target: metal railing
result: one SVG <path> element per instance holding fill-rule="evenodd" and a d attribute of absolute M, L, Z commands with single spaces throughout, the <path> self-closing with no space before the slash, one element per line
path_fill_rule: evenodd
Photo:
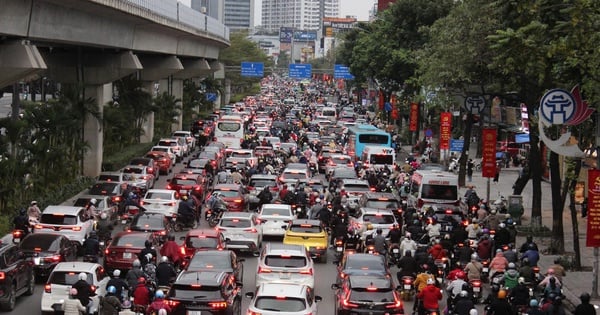
<path fill-rule="evenodd" d="M 186 25 L 197 30 L 205 32 L 211 35 L 217 36 L 229 41 L 229 28 L 222 23 L 215 19 L 191 8 L 175 0 L 123 0 L 141 8 L 146 9 L 153 13 L 164 17 L 170 20 L 178 22 Z"/>

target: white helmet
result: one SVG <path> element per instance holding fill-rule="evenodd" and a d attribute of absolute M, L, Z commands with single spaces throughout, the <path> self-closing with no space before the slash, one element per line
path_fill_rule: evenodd
<path fill-rule="evenodd" d="M 83 272 L 81 272 L 80 274 L 79 272 L 78 279 L 81 280 L 87 280 L 87 274 Z"/>
<path fill-rule="evenodd" d="M 320 197 L 319 199 L 318 197 L 315 201 L 316 203 L 320 203 L 321 201 Z"/>
<path fill-rule="evenodd" d="M 113 272 L 113 276 L 115 277 L 119 277 L 121 273 L 119 269 L 115 269 Z"/>
<path fill-rule="evenodd" d="M 161 262 L 168 262 L 169 261 L 168 256 L 161 256 Z"/>
<path fill-rule="evenodd" d="M 500 223 L 499 226 L 501 228 L 505 228 L 506 227 L 505 223 Z"/>
<path fill-rule="evenodd" d="M 105 220 L 109 217 L 108 216 L 105 212 L 102 212 L 100 215 L 100 219 Z"/>
<path fill-rule="evenodd" d="M 93 198 L 90 200 L 90 203 L 95 205 L 97 203 L 97 199 Z"/>

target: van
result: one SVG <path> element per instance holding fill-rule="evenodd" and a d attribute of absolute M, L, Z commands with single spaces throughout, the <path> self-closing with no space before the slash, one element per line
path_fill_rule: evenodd
<path fill-rule="evenodd" d="M 323 108 L 321 111 L 321 112 L 320 116 L 324 116 L 328 118 L 332 121 L 336 120 L 337 114 L 335 107 L 323 107 Z"/>
<path fill-rule="evenodd" d="M 464 206 L 461 198 L 459 192 L 458 178 L 456 175 L 433 170 L 426 171 L 422 170 L 416 170 L 411 178 L 410 184 L 410 193 L 407 199 L 408 206 L 420 209 L 426 204 L 449 204 L 457 206 Z"/>
<path fill-rule="evenodd" d="M 364 167 L 368 167 L 379 168 L 386 166 L 391 166 L 395 165 L 396 161 L 396 153 L 394 149 L 386 146 L 382 146 L 366 145 L 363 150 L 361 158 Z"/>

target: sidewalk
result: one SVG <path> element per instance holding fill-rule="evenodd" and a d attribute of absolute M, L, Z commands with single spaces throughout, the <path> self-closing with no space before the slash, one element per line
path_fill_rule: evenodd
<path fill-rule="evenodd" d="M 578 211 L 578 218 L 579 240 L 582 266 L 591 271 L 567 271 L 567 276 L 563 278 L 563 292 L 565 296 L 564 304 L 567 310 L 573 311 L 576 305 L 580 304 L 579 296 L 584 292 L 591 293 L 593 274 L 591 270 L 593 263 L 593 248 L 585 247 L 585 240 L 587 225 L 586 218 L 582 218 Z M 512 187 L 518 177 L 520 168 L 503 168 L 500 174 L 498 183 L 490 182 L 489 204 L 500 196 L 507 198 L 512 194 Z M 542 224 L 552 230 L 552 201 L 550 183 L 542 180 Z M 571 218 L 568 200 L 563 213 L 563 225 L 566 254 L 573 253 L 573 236 Z M 530 180 L 522 193 L 525 213 L 522 225 L 528 225 L 530 220 L 532 197 L 532 184 Z M 478 195 L 485 199 L 487 194 L 487 178 L 483 178 L 480 172 L 474 172 L 471 184 L 475 186 Z M 538 264 L 541 271 L 545 273 L 549 266 L 553 265 L 555 260 L 560 255 L 547 255 L 539 253 L 541 257 Z M 542 252 L 549 248 L 550 238 L 546 237 L 533 238 Z M 525 242 L 526 235 L 517 235 L 517 247 Z M 591 304 L 600 305 L 600 299 L 592 299 Z M 460 188 L 460 195 L 464 195 L 466 188 Z M 410 147 L 404 146 L 403 150 L 410 152 Z"/>

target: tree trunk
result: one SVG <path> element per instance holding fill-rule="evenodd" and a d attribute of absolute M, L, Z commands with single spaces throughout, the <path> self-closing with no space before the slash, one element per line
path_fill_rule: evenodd
<path fill-rule="evenodd" d="M 473 123 L 473 116 L 471 113 L 467 113 L 467 119 L 465 124 L 464 137 L 464 144 L 459 161 L 459 172 L 458 177 L 459 187 L 464 187 L 465 185 L 466 168 L 466 164 L 470 147 L 470 142 Z"/>
<path fill-rule="evenodd" d="M 560 254 L 564 253 L 564 236 L 562 215 L 563 213 L 563 206 L 561 192 L 561 184 L 562 182 L 560 174 L 559 159 L 558 153 L 550 152 L 550 171 L 551 181 L 552 203 L 552 211 L 553 217 L 551 244 L 549 248 L 550 254 Z"/>
<path fill-rule="evenodd" d="M 540 227 L 542 224 L 542 211 L 541 207 L 542 193 L 541 185 L 542 169 L 542 163 L 533 162 L 535 163 L 529 163 L 529 175 L 532 181 L 532 195 L 531 222 L 532 227 Z M 539 146 L 539 139 L 537 129 L 537 125 L 532 119 L 530 122 L 530 144 L 529 161 L 542 161 Z M 537 108 L 533 104 L 533 102 L 528 102 L 527 108 L 529 113 L 534 113 Z M 525 188 L 526 180 L 522 187 Z"/>
<path fill-rule="evenodd" d="M 569 207 L 570 209 L 572 223 L 573 243 L 573 250 L 575 254 L 574 269 L 577 270 L 581 270 L 581 257 L 579 239 L 579 231 L 578 226 L 577 211 L 575 201 L 575 188 L 577 184 L 577 180 L 579 177 L 580 172 L 582 163 L 581 160 L 576 160 L 575 163 L 574 173 L 571 181 L 569 197 L 570 205 Z"/>

